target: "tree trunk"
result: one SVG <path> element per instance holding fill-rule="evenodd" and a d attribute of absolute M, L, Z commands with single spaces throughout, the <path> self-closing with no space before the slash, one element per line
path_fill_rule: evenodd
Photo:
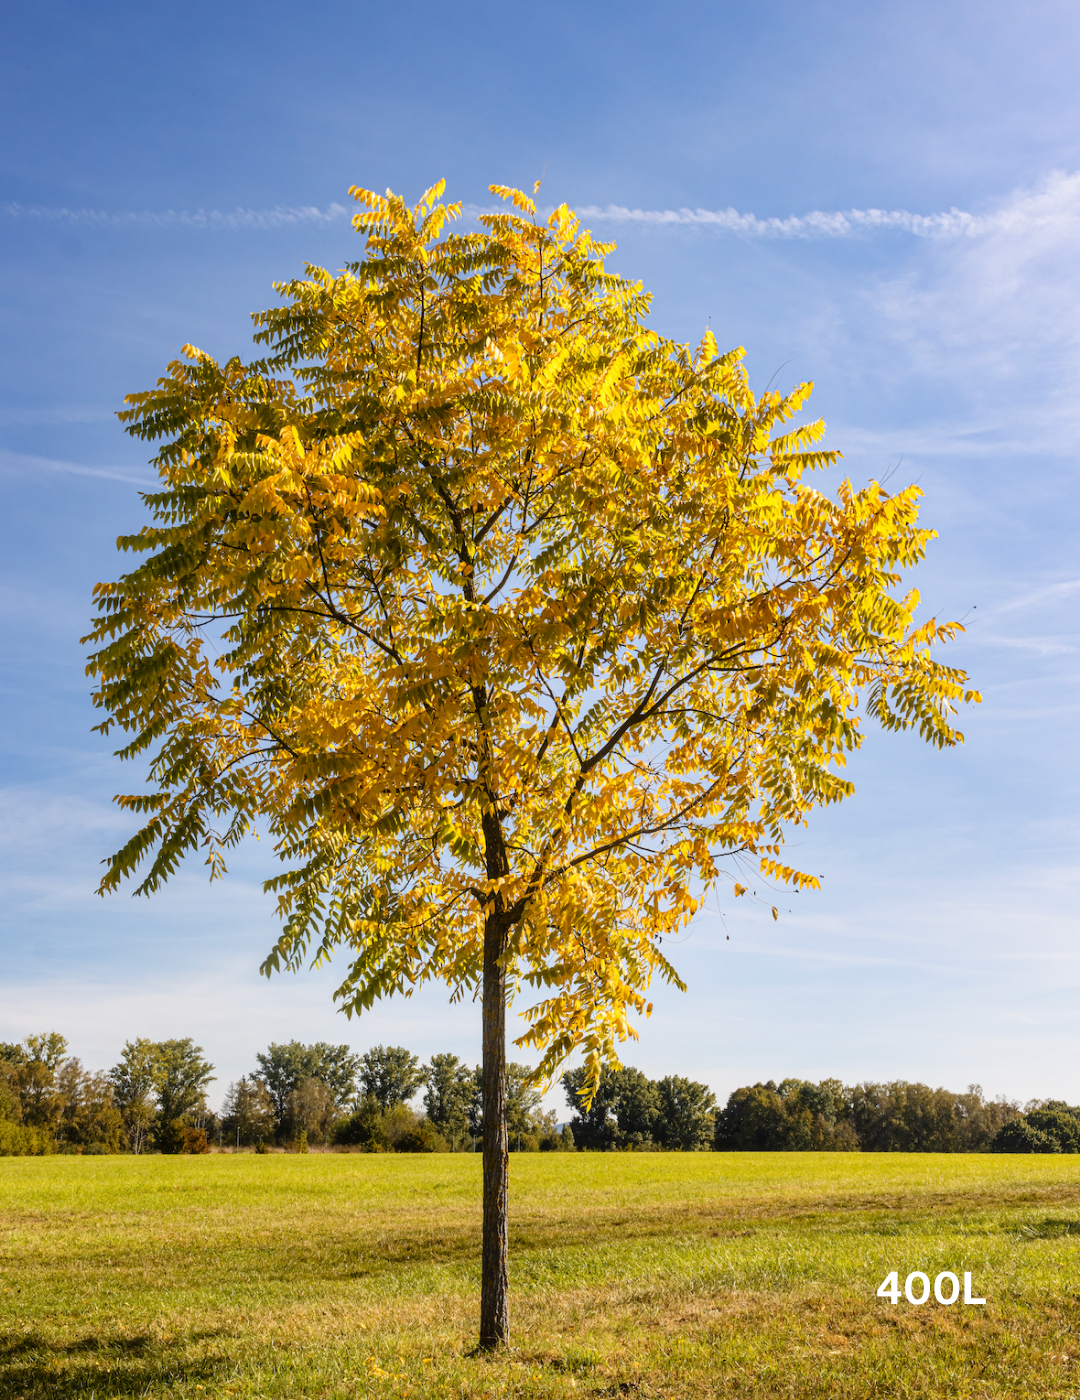
<path fill-rule="evenodd" d="M 506 969 L 498 963 L 506 949 L 506 919 L 490 911 L 485 923 L 483 979 L 483 1051 L 482 1080 L 483 1124 L 483 1215 L 480 1349 L 491 1350 L 507 1344 L 509 1329 L 508 1226 L 508 1152 L 506 1122 L 506 1056 L 505 1033 L 506 1003 Z"/>

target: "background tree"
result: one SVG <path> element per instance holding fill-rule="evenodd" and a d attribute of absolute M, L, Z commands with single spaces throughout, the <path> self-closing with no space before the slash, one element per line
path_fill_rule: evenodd
<path fill-rule="evenodd" d="M 133 1153 L 139 1155 L 147 1144 L 157 1111 L 157 1096 L 155 1076 L 158 1051 L 155 1043 L 145 1038 L 125 1042 L 119 1063 L 109 1071 L 115 1101 L 121 1114 L 123 1128 Z"/>
<path fill-rule="evenodd" d="M 965 1093 L 956 1095 L 957 1137 L 957 1150 L 967 1152 L 986 1150 L 1001 1127 L 1018 1116 L 1018 1106 L 1002 1096 L 994 1100 L 985 1099 L 980 1085 L 971 1083 Z"/>
<path fill-rule="evenodd" d="M 613 1072 L 604 1066 L 595 1086 L 590 1085 L 586 1069 L 578 1067 L 563 1074 L 562 1081 L 568 1104 L 573 1111 L 571 1127 L 576 1146 L 587 1151 L 607 1150 L 614 1145 L 617 1126 L 612 1113 L 614 1096 Z"/>
<path fill-rule="evenodd" d="M 711 1146 L 714 1131 L 715 1099 L 708 1086 L 680 1076 L 667 1076 L 658 1082 L 657 1087 L 660 1106 L 659 1118 L 661 1137 L 664 1146 L 681 1151 L 697 1151 Z"/>
<path fill-rule="evenodd" d="M 285 1044 L 271 1043 L 267 1051 L 256 1055 L 260 1068 L 258 1077 L 264 1082 L 273 1102 L 277 1129 L 286 1132 L 290 1097 L 305 1080 L 320 1080 L 330 1092 L 337 1113 L 343 1112 L 356 1096 L 356 1077 L 361 1061 L 348 1044 L 334 1045 L 324 1042 L 306 1045 L 294 1040 Z"/>
<path fill-rule="evenodd" d="M 484 1118 L 481 1345 L 495 1347 L 508 1335 L 506 1072 L 505 1017 L 512 989 L 538 989 L 522 1044 L 539 1052 L 544 1075 L 580 1045 L 591 1087 L 643 1012 L 654 974 L 682 986 L 662 947 L 725 871 L 741 895 L 740 864 L 798 887 L 817 883 L 779 860 L 785 829 L 852 791 L 839 770 L 861 739 L 859 704 L 884 728 L 914 728 L 939 747 L 960 741 L 950 721 L 966 678 L 930 657 L 956 625 L 914 621 L 918 595 L 895 590 L 931 535 L 917 523 L 917 488 L 813 491 L 801 478 L 838 456 L 815 449 L 822 425 L 789 426 L 811 390 L 752 394 L 737 352 L 721 356 L 710 333 L 694 351 L 648 329 L 649 297 L 604 268 L 607 253 L 563 206 L 544 222 L 526 195 L 493 186 L 518 211 L 480 216 L 481 232 L 450 233 L 440 184 L 416 206 L 356 189 L 365 261 L 280 286 L 284 304 L 255 317 L 263 358 L 222 364 L 190 346 L 153 391 L 128 397 L 128 430 L 156 442 L 161 489 L 145 497 L 153 521 L 119 543 L 147 557 L 119 582 L 99 585 L 90 663 L 105 732 L 126 730 L 124 757 L 150 757 L 150 791 L 118 799 L 145 823 L 108 865 L 103 893 L 147 863 L 139 892 L 156 891 L 185 854 L 204 849 L 213 876 L 256 821 L 275 840 L 286 869 L 268 882 L 285 923 L 265 972 L 350 949 L 354 959 L 335 995 L 349 1013 L 433 979 L 482 995 Z"/>
<path fill-rule="evenodd" d="M 306 1140 L 315 1146 L 327 1141 L 338 1114 L 333 1092 L 323 1079 L 307 1078 L 302 1080 L 289 1096 L 285 1126 L 287 1134 L 294 1139 L 306 1133 Z"/>
<path fill-rule="evenodd" d="M 205 1111 L 205 1089 L 214 1078 L 213 1066 L 202 1058 L 202 1047 L 195 1046 L 191 1038 L 167 1040 L 155 1043 L 155 1055 L 153 1063 L 153 1082 L 157 1100 L 157 1109 L 153 1130 L 154 1143 L 165 1153 L 177 1153 L 185 1150 L 184 1128 L 196 1126 L 194 1119 Z"/>
<path fill-rule="evenodd" d="M 1061 1152 L 1069 1154 L 1080 1152 L 1080 1109 L 1074 1108 L 1061 1101 L 1048 1100 L 1033 1106 L 1029 1105 L 1023 1119 L 1028 1128 L 1057 1142 Z"/>
<path fill-rule="evenodd" d="M 425 1075 L 417 1057 L 405 1048 L 377 1045 L 360 1057 L 359 1080 L 364 1096 L 372 1098 L 385 1113 L 412 1098 L 418 1088 L 424 1083 Z"/>
<path fill-rule="evenodd" d="M 986 1101 L 978 1084 L 961 1094 L 904 1081 L 846 1087 L 833 1078 L 816 1084 L 797 1079 L 786 1079 L 778 1086 L 772 1081 L 734 1090 L 716 1121 L 714 1144 L 717 1150 L 816 1150 L 923 1151 L 946 1152 L 986 1150 L 1002 1125 L 1017 1117 L 1017 1107 L 1005 1100 Z"/>
<path fill-rule="evenodd" d="M 87 1072 L 75 1057 L 63 1061 L 57 1076 L 57 1086 L 63 1105 L 56 1132 L 57 1140 L 71 1147 L 109 1153 L 119 1152 L 123 1126 L 123 1117 L 114 1097 L 112 1085 L 107 1074 Z"/>
<path fill-rule="evenodd" d="M 0 1156 L 45 1155 L 55 1150 L 55 1142 L 49 1134 L 42 1130 L 23 1124 L 20 1100 L 11 1085 L 8 1072 L 14 1066 L 11 1059 L 0 1056 Z"/>
<path fill-rule="evenodd" d="M 57 1032 L 29 1034 L 17 1049 L 17 1058 L 11 1064 L 7 1080 L 18 1097 L 22 1123 L 45 1133 L 51 1138 L 57 1139 L 64 1106 L 64 1099 L 58 1081 L 67 1050 L 67 1040 Z"/>
<path fill-rule="evenodd" d="M 625 1067 L 610 1073 L 610 1093 L 615 1132 L 614 1145 L 621 1148 L 632 1147 L 646 1147 L 665 1138 L 662 1126 L 663 1103 L 657 1084 L 636 1068 Z"/>
<path fill-rule="evenodd" d="M 787 1110 L 774 1082 L 741 1087 L 731 1094 L 724 1108 L 717 1116 L 715 1123 L 714 1145 L 719 1151 L 738 1151 L 786 1150 L 789 1139 Z"/>
<path fill-rule="evenodd" d="M 568 1103 L 574 1113 L 570 1126 L 576 1146 L 592 1151 L 649 1146 L 662 1138 L 660 1098 L 657 1085 L 633 1066 L 612 1070 L 605 1067 L 595 1090 L 591 1095 L 587 1072 L 582 1067 L 568 1072 L 561 1077 Z"/>
<path fill-rule="evenodd" d="M 537 1116 L 543 1096 L 536 1086 L 533 1071 L 528 1066 L 508 1061 L 506 1068 L 506 1125 L 508 1137 L 516 1138 L 519 1149 L 524 1139 L 536 1137 L 541 1126 Z"/>
<path fill-rule="evenodd" d="M 56 1151 L 58 1132 L 65 1103 L 58 1082 L 67 1046 L 66 1039 L 55 1032 L 27 1036 L 22 1043 L 4 1043 L 0 1048 L 0 1155 L 44 1155 Z"/>
<path fill-rule="evenodd" d="M 470 1135 L 470 1113 L 477 1095 L 477 1072 L 463 1063 L 454 1054 L 436 1054 L 424 1068 L 426 1088 L 423 1099 L 427 1117 L 443 1136 L 454 1152 Z"/>
<path fill-rule="evenodd" d="M 274 1137 L 277 1127 L 277 1117 L 272 1099 L 265 1083 L 255 1076 L 241 1078 L 230 1085 L 223 1102 L 222 1113 L 222 1128 L 225 1141 L 245 1146 Z"/>
<path fill-rule="evenodd" d="M 1032 1127 L 1023 1117 L 1017 1117 L 1003 1125 L 990 1144 L 990 1151 L 997 1153 L 1026 1153 L 1057 1154 L 1062 1152 L 1061 1144 L 1055 1135 Z"/>

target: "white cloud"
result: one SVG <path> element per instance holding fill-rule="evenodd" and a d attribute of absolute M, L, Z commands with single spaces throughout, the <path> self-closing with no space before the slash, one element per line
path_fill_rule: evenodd
<path fill-rule="evenodd" d="M 1036 189 L 1015 192 L 995 213 L 980 220 L 979 235 L 937 247 L 931 259 L 921 260 L 904 276 L 879 284 L 869 295 L 870 308 L 892 340 L 906 343 L 918 369 L 951 379 L 962 376 L 994 413 L 988 429 L 1007 418 L 1017 446 L 1037 447 L 1044 433 L 1031 417 L 1075 417 L 1080 363 L 1080 174 L 1054 174 Z M 1012 402 L 999 399 L 1003 381 L 1031 386 L 1037 393 Z M 1025 427 L 1038 426 L 1038 438 L 1024 437 Z"/>

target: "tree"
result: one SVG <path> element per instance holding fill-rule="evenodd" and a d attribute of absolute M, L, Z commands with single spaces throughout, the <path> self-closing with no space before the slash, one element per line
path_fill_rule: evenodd
<path fill-rule="evenodd" d="M 204 1108 L 205 1089 L 214 1078 L 212 1065 L 202 1059 L 202 1047 L 195 1046 L 191 1038 L 174 1039 L 156 1043 L 153 1067 L 153 1084 L 157 1099 L 157 1111 L 153 1132 L 155 1143 L 165 1154 L 185 1151 L 184 1128 L 194 1125 L 187 1120 Z"/>
<path fill-rule="evenodd" d="M 543 221 L 525 194 L 493 186 L 515 210 L 482 215 L 480 232 L 453 233 L 439 184 L 415 207 L 356 188 L 365 260 L 278 286 L 285 303 L 254 317 L 262 358 L 221 364 L 193 346 L 121 414 L 133 436 L 155 442 L 161 489 L 144 497 L 152 521 L 118 543 L 145 558 L 118 582 L 99 584 L 89 663 L 104 732 L 125 731 L 124 757 L 149 759 L 149 790 L 118 799 L 145 822 L 107 865 L 103 894 L 145 865 L 139 893 L 157 891 L 187 853 L 204 850 L 212 877 L 256 823 L 270 835 L 286 868 L 266 882 L 284 920 L 266 974 L 347 948 L 354 957 L 335 996 L 349 1014 L 438 978 L 458 997 L 477 990 L 482 1005 L 484 1126 L 481 1346 L 496 1347 L 508 1338 L 506 1004 L 519 986 L 539 991 L 520 1044 L 540 1053 L 541 1078 L 581 1046 L 591 1086 L 649 1005 L 653 976 L 683 985 L 663 949 L 723 873 L 745 895 L 743 868 L 800 888 L 817 880 L 780 862 L 785 829 L 853 790 L 840 770 L 861 739 L 859 704 L 885 729 L 913 728 L 939 748 L 961 740 L 951 721 L 967 677 L 930 656 L 957 624 L 915 620 L 917 593 L 895 594 L 903 570 L 919 562 L 932 533 L 918 526 L 918 488 L 813 491 L 802 478 L 839 455 L 816 449 L 823 425 L 792 426 L 812 387 L 753 395 L 737 351 L 721 355 L 710 332 L 694 351 L 648 329 L 649 296 L 604 268 L 611 245 L 596 243 L 564 205 Z"/>
<path fill-rule="evenodd" d="M 567 1072 L 562 1079 L 569 1106 L 576 1112 L 570 1128 L 576 1145 L 591 1150 L 648 1146 L 663 1137 L 660 1128 L 662 1112 L 658 1086 L 640 1071 L 632 1067 L 609 1070 L 605 1066 L 594 1094 L 590 1097 L 587 1072 L 583 1067 Z"/>
<path fill-rule="evenodd" d="M 222 1127 L 229 1140 L 239 1145 L 249 1145 L 273 1136 L 278 1123 L 273 1102 L 265 1083 L 256 1076 L 244 1077 L 230 1085 L 223 1104 Z"/>
<path fill-rule="evenodd" d="M 1080 1149 L 1080 1120 L 1065 1106 L 1060 1107 L 1047 1105 L 1030 1111 L 1025 1114 L 1025 1121 L 1030 1128 L 1056 1140 L 1063 1153 L 1076 1154 Z"/>
<path fill-rule="evenodd" d="M 540 1106 L 543 1094 L 535 1087 L 535 1077 L 529 1066 L 509 1061 L 506 1066 L 505 1114 L 508 1143 L 511 1135 L 516 1138 L 519 1150 L 525 1138 L 532 1138 L 540 1132 L 541 1123 Z"/>
<path fill-rule="evenodd" d="M 21 1103 L 12 1083 L 12 1076 L 21 1056 L 21 1046 L 5 1044 L 0 1047 L 0 1156 L 23 1155 L 45 1155 L 55 1150 L 55 1142 L 45 1130 L 23 1124 Z"/>
<path fill-rule="evenodd" d="M 715 1098 L 706 1085 L 678 1076 L 668 1076 L 658 1082 L 657 1087 L 660 1103 L 659 1123 L 661 1140 L 664 1146 L 682 1151 L 696 1151 L 711 1145 L 714 1130 Z"/>
<path fill-rule="evenodd" d="M 1017 1117 L 1004 1124 L 990 1143 L 989 1150 L 996 1153 L 1028 1153 L 1057 1154 L 1062 1152 L 1062 1145 L 1056 1136 L 1033 1127 L 1022 1117 Z"/>
<path fill-rule="evenodd" d="M 124 1045 L 120 1061 L 109 1073 L 115 1101 L 120 1111 L 123 1124 L 132 1152 L 137 1155 L 141 1153 L 149 1138 L 157 1110 L 155 1079 L 157 1060 L 157 1045 L 148 1039 L 140 1038 Z"/>
<path fill-rule="evenodd" d="M 28 1035 L 18 1048 L 18 1057 L 7 1076 L 19 1099 L 22 1122 L 27 1126 L 41 1130 L 56 1138 L 64 1107 L 64 1099 L 58 1081 L 67 1050 L 67 1040 L 57 1032 Z"/>
<path fill-rule="evenodd" d="M 76 1057 L 63 1061 L 57 1076 L 57 1085 L 63 1105 L 57 1132 L 58 1139 L 74 1147 L 110 1153 L 119 1152 L 123 1121 L 122 1113 L 116 1104 L 110 1079 L 104 1074 L 87 1072 Z"/>
<path fill-rule="evenodd" d="M 897 1081 L 882 1085 L 870 1083 L 860 1084 L 850 1091 L 852 1119 L 863 1150 L 891 1151 L 952 1152 L 960 1147 L 960 1120 L 955 1095 L 942 1088 L 933 1089 L 924 1084 Z"/>
<path fill-rule="evenodd" d="M 327 1084 L 319 1079 L 309 1078 L 301 1081 L 289 1096 L 287 1122 L 293 1136 L 298 1138 L 302 1134 L 306 1134 L 306 1140 L 314 1144 L 319 1144 L 327 1140 L 337 1116 L 337 1111 L 333 1093 Z"/>
<path fill-rule="evenodd" d="M 336 1112 L 341 1113 L 356 1095 L 356 1076 L 360 1066 L 360 1059 L 347 1044 L 334 1045 L 324 1042 L 306 1045 L 294 1040 L 285 1044 L 271 1043 L 266 1053 L 257 1053 L 256 1058 L 260 1066 L 260 1077 L 266 1086 L 274 1106 L 277 1128 L 284 1129 L 289 1111 L 289 1098 L 305 1080 L 320 1080 L 330 1092 Z"/>
<path fill-rule="evenodd" d="M 715 1122 L 714 1147 L 721 1151 L 743 1151 L 782 1150 L 788 1147 L 788 1118 L 784 1102 L 773 1082 L 741 1087 L 731 1094 L 724 1109 L 717 1116 Z"/>
<path fill-rule="evenodd" d="M 378 1044 L 360 1058 L 359 1078 L 363 1096 L 373 1098 L 385 1113 L 412 1098 L 418 1088 L 424 1083 L 425 1075 L 416 1056 L 403 1047 L 384 1047 Z"/>
<path fill-rule="evenodd" d="M 45 1155 L 56 1151 L 56 1131 L 63 1108 L 63 1100 L 55 1084 L 67 1041 L 55 1032 L 48 1035 L 28 1037 L 22 1044 L 0 1043 L 0 1155 Z"/>
<path fill-rule="evenodd" d="M 424 1068 L 427 1084 L 423 1100 L 427 1117 L 443 1136 L 454 1152 L 470 1131 L 470 1112 L 477 1096 L 477 1074 L 452 1054 L 436 1054 Z"/>

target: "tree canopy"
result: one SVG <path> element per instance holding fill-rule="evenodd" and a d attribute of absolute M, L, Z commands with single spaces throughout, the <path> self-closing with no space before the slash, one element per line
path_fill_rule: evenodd
<path fill-rule="evenodd" d="M 350 1104 L 356 1093 L 356 1078 L 361 1061 L 348 1044 L 332 1045 L 322 1041 L 308 1046 L 294 1040 L 283 1044 L 271 1043 L 266 1052 L 259 1052 L 256 1056 L 259 1066 L 258 1074 L 270 1094 L 277 1120 L 282 1122 L 287 1115 L 289 1098 L 305 1080 L 312 1079 L 324 1083 L 332 1095 L 335 1107 L 340 1111 Z"/>
<path fill-rule="evenodd" d="M 129 397 L 128 430 L 162 444 L 155 458 L 163 489 L 146 497 L 154 522 L 118 542 L 145 559 L 118 583 L 100 585 L 91 663 L 105 730 L 128 731 L 124 757 L 150 754 L 151 789 L 118 800 L 147 821 L 108 865 L 103 891 L 149 863 L 140 891 L 156 890 L 185 853 L 205 847 L 211 868 L 256 824 L 269 828 L 288 870 L 269 881 L 285 923 L 267 971 L 346 945 L 354 960 L 336 995 L 347 1010 L 438 977 L 462 993 L 480 979 L 485 918 L 499 915 L 509 975 L 542 989 L 526 1039 L 550 1067 L 583 1041 L 593 1077 L 657 974 L 679 981 L 660 944 L 695 912 L 723 857 L 744 853 L 779 880 L 815 883 L 778 860 L 785 829 L 850 791 L 843 758 L 861 742 L 859 697 L 886 728 L 913 727 L 938 746 L 958 741 L 950 716 L 966 678 L 929 654 L 956 624 L 913 623 L 918 594 L 895 595 L 901 570 L 918 562 L 932 533 L 917 525 L 918 488 L 813 491 L 802 478 L 839 455 L 817 449 L 821 423 L 782 430 L 804 405 L 811 387 L 753 395 L 736 352 L 720 355 L 710 333 L 693 352 L 647 329 L 648 295 L 604 268 L 606 254 L 564 206 L 543 222 L 526 196 L 497 189 L 518 211 L 483 216 L 481 233 L 446 233 L 460 207 L 438 203 L 439 185 L 416 206 L 356 189 L 366 260 L 279 286 L 285 304 L 254 316 L 264 358 L 220 364 L 191 346 L 154 390 Z"/>
<path fill-rule="evenodd" d="M 388 1110 L 411 1099 L 426 1078 L 418 1058 L 404 1047 L 376 1045 L 360 1057 L 359 1079 L 363 1093 L 377 1102 L 382 1109 Z"/>

